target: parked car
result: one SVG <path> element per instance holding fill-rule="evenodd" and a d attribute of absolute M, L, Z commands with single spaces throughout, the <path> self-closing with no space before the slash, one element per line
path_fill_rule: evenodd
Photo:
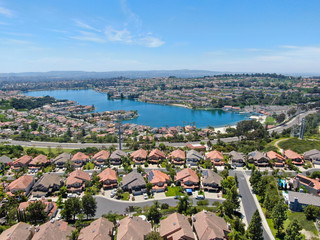
<path fill-rule="evenodd" d="M 176 195 L 175 197 L 174 195 L 174 199 L 180 199 L 182 197 L 180 195 Z"/>
<path fill-rule="evenodd" d="M 143 195 L 145 200 L 149 199 L 148 198 L 148 196 L 145 192 Z"/>
<path fill-rule="evenodd" d="M 205 199 L 205 196 L 203 195 L 198 195 L 197 194 L 196 199 L 203 200 Z"/>

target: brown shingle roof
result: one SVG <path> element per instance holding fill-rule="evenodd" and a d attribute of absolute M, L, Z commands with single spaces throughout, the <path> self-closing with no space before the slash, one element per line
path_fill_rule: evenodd
<path fill-rule="evenodd" d="M 76 170 L 69 174 L 69 175 L 66 181 L 66 185 L 70 185 L 74 183 L 79 182 L 81 183 L 86 181 L 90 181 L 91 179 L 89 174 L 83 171 L 79 170 Z"/>
<path fill-rule="evenodd" d="M 117 240 L 144 240 L 145 235 L 146 235 L 152 231 L 151 224 L 148 222 L 143 220 L 139 217 L 138 217 L 132 216 L 134 217 L 127 217 L 121 220 L 120 219 L 117 236 Z"/>
<path fill-rule="evenodd" d="M 273 151 L 269 151 L 268 153 L 267 151 L 267 157 L 271 160 L 277 159 L 281 160 L 285 160 L 285 158 L 281 155 Z"/>
<path fill-rule="evenodd" d="M 37 165 L 37 164 L 41 165 L 46 164 L 50 162 L 51 161 L 46 158 L 48 157 L 42 154 L 41 154 L 39 155 L 32 160 L 29 164 L 32 165 Z"/>
<path fill-rule="evenodd" d="M 150 183 L 155 184 L 161 182 L 166 182 L 170 180 L 170 179 L 168 175 L 164 173 L 159 170 L 151 170 L 151 171 L 147 173 L 147 178 Z"/>
<path fill-rule="evenodd" d="M 218 159 L 223 160 L 223 156 L 222 153 L 216 150 L 212 151 L 206 154 L 206 158 L 211 160 Z"/>
<path fill-rule="evenodd" d="M 284 151 L 284 156 L 289 159 L 303 159 L 303 157 L 299 154 L 289 149 Z"/>
<path fill-rule="evenodd" d="M 32 157 L 27 155 L 26 155 L 22 156 L 22 157 L 18 159 L 13 162 L 13 165 L 15 165 L 19 163 L 23 165 L 25 165 L 29 163 L 32 159 Z"/>
<path fill-rule="evenodd" d="M 142 149 L 140 149 L 136 151 L 131 153 L 130 157 L 133 158 L 137 158 L 146 159 L 148 154 L 146 150 Z"/>
<path fill-rule="evenodd" d="M 194 215 L 194 224 L 193 224 L 199 240 L 218 239 L 224 239 L 227 233 L 231 231 L 228 228 L 227 224 L 224 219 L 217 216 L 214 214 L 215 213 L 202 211 Z"/>
<path fill-rule="evenodd" d="M 78 238 L 78 240 L 111 240 L 112 233 L 114 225 L 110 221 L 103 217 L 101 217 L 94 221 L 88 226 L 82 229 Z"/>
<path fill-rule="evenodd" d="M 153 158 L 151 157 L 158 158 L 166 158 L 166 157 L 165 153 L 164 153 L 158 149 L 153 149 L 149 154 L 149 158 Z"/>
<path fill-rule="evenodd" d="M 23 222 L 20 222 L 16 224 L 2 232 L 0 236 L 0 240 L 29 240 L 33 236 L 34 230 L 32 226 L 28 224 Z"/>
<path fill-rule="evenodd" d="M 64 221 L 60 220 L 52 222 L 50 221 L 44 224 L 39 227 L 39 231 L 35 233 L 34 238 L 33 236 L 32 240 L 56 240 L 67 239 L 67 236 L 71 235 L 72 231 L 76 230 L 75 229 L 74 227 L 68 225 L 68 223 Z"/>
<path fill-rule="evenodd" d="M 176 240 L 185 239 L 194 239 L 194 235 L 190 224 L 189 223 L 188 218 L 183 215 L 175 212 L 167 217 L 166 219 L 160 221 L 160 225 L 159 232 L 161 236 L 162 237 L 168 239 Z"/>
<path fill-rule="evenodd" d="M 72 161 L 80 160 L 85 161 L 90 158 L 85 154 L 81 152 L 77 152 L 72 158 Z"/>

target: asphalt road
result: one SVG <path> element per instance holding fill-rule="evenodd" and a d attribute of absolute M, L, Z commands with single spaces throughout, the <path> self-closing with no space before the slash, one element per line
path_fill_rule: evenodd
<path fill-rule="evenodd" d="M 95 196 L 97 203 L 97 207 L 96 216 L 94 216 L 98 218 L 104 214 L 108 214 L 109 212 L 121 214 L 124 214 L 127 207 L 132 206 L 136 206 L 143 207 L 147 205 L 152 206 L 155 200 L 147 200 L 143 202 L 137 202 L 121 201 L 111 200 L 104 197 L 99 196 Z M 168 198 L 164 199 L 157 200 L 160 204 L 165 203 L 166 203 L 170 206 L 176 206 L 178 201 L 179 200 L 177 200 L 173 198 Z M 216 201 L 222 202 L 224 200 L 220 199 L 206 199 L 209 201 L 209 205 L 213 205 L 211 204 Z M 195 198 L 190 198 L 190 200 L 192 200 L 194 205 L 196 205 L 197 200 L 193 199 Z"/>
<path fill-rule="evenodd" d="M 257 209 L 257 207 L 254 200 L 246 180 L 244 175 L 243 172 L 237 171 L 236 173 L 238 178 L 239 184 L 239 191 L 242 197 L 241 200 L 242 201 L 245 213 L 248 222 L 249 224 L 251 220 L 254 213 Z M 270 239 L 264 228 L 263 229 L 263 235 L 265 240 L 270 240 Z"/>

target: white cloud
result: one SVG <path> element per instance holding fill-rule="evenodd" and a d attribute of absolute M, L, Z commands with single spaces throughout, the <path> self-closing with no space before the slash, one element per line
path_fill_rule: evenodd
<path fill-rule="evenodd" d="M 0 5 L 0 15 L 3 15 L 7 17 L 13 17 L 14 13 L 13 15 L 13 11 L 11 11 L 11 10 L 4 7 L 1 7 Z"/>
<path fill-rule="evenodd" d="M 161 46 L 165 44 L 165 42 L 158 38 L 150 36 L 146 36 L 148 37 L 144 37 L 140 39 L 142 45 L 152 48 L 160 47 Z"/>
<path fill-rule="evenodd" d="M 98 43 L 103 43 L 107 41 L 103 38 L 94 33 L 89 32 L 85 31 L 79 31 L 80 35 L 76 36 L 71 36 L 70 38 L 83 41 L 86 41 Z"/>
<path fill-rule="evenodd" d="M 74 20 L 75 23 L 78 27 L 83 28 L 88 30 L 97 31 L 95 32 L 100 32 L 102 31 L 98 29 L 93 27 L 88 24 L 83 22 L 83 21 L 78 20 Z"/>
<path fill-rule="evenodd" d="M 131 43 L 133 42 L 132 39 L 133 38 L 131 34 L 131 32 L 126 29 L 118 30 L 112 27 L 113 26 L 108 26 L 105 31 L 105 34 L 108 40 L 112 42 L 116 42 Z"/>

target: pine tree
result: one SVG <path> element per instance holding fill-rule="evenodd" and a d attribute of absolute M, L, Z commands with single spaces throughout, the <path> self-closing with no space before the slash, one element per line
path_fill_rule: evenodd
<path fill-rule="evenodd" d="M 287 218 L 287 207 L 283 201 L 281 200 L 280 200 L 273 209 L 272 213 L 272 217 L 275 229 L 276 228 L 278 232 L 279 235 L 280 228 L 281 230 L 283 227 L 284 222 Z"/>
<path fill-rule="evenodd" d="M 301 229 L 302 231 L 302 228 L 298 222 L 297 220 L 293 220 L 288 226 L 286 230 L 286 234 L 284 238 L 284 240 L 300 240 L 304 239 L 300 232 Z"/>
<path fill-rule="evenodd" d="M 250 223 L 248 228 L 246 232 L 246 238 L 250 240 L 262 240 L 264 239 L 263 235 L 263 231 L 262 227 L 261 218 L 259 213 L 258 210 L 256 210 L 253 215 Z"/>

